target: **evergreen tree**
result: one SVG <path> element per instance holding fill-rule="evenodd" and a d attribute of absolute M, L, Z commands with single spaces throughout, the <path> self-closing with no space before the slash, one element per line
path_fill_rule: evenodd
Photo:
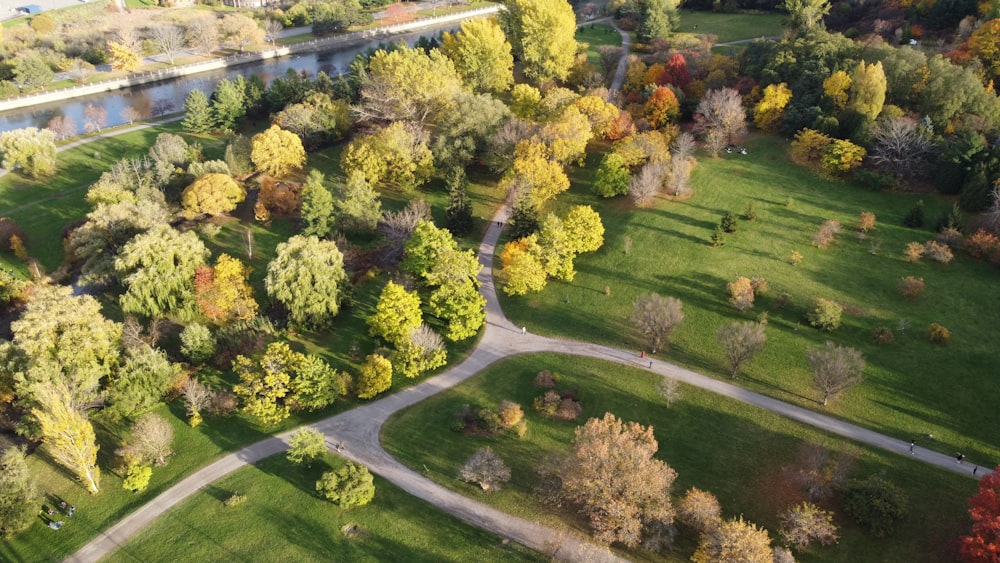
<path fill-rule="evenodd" d="M 224 78 L 217 86 L 211 100 L 211 110 L 216 128 L 223 131 L 235 129 L 236 123 L 246 114 L 246 99 L 244 90 L 234 82 Z"/>
<path fill-rule="evenodd" d="M 539 223 L 537 210 L 528 197 L 523 197 L 518 200 L 513 209 L 510 221 L 510 235 L 513 240 L 517 240 L 531 235 L 537 232 L 539 228 Z"/>
<path fill-rule="evenodd" d="M 184 107 L 185 115 L 182 125 L 185 131 L 192 133 L 206 133 L 212 130 L 212 115 L 208 100 L 206 96 L 201 90 L 195 89 L 190 92 L 186 98 Z"/>
<path fill-rule="evenodd" d="M 303 223 L 302 234 L 325 238 L 334 229 L 334 202 L 333 195 L 324 184 L 324 175 L 318 171 L 314 170 L 309 173 L 302 191 L 301 218 Z"/>
<path fill-rule="evenodd" d="M 467 196 L 468 180 L 463 169 L 457 167 L 452 169 L 447 180 L 451 203 L 446 209 L 446 227 L 454 236 L 459 237 L 469 234 L 472 230 L 473 226 L 472 205 Z"/>

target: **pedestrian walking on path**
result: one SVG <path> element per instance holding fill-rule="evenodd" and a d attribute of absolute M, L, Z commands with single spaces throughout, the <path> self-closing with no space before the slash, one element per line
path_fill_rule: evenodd
<path fill-rule="evenodd" d="M 915 455 L 914 449 L 916 444 L 916 439 L 912 440 L 911 441 L 909 449 L 909 453 L 912 455 Z"/>
<path fill-rule="evenodd" d="M 961 453 L 958 453 L 956 456 L 956 461 L 959 465 L 960 464 L 963 462 L 965 456 Z"/>
<path fill-rule="evenodd" d="M 975 477 L 978 471 L 978 465 L 976 465 L 973 470 L 972 475 Z"/>
<path fill-rule="evenodd" d="M 526 326 L 522 326 L 522 335 L 525 335 L 526 333 Z"/>

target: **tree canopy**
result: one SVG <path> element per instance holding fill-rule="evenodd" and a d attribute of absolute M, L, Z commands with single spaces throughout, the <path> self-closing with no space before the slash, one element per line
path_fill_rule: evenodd
<path fill-rule="evenodd" d="M 295 324 L 313 327 L 325 327 L 340 311 L 341 293 L 347 278 L 344 268 L 342 253 L 334 242 L 321 240 L 314 236 L 297 235 L 277 246 L 275 259 L 269 264 L 265 283 L 268 294 L 283 304 L 288 311 L 290 321 Z"/>

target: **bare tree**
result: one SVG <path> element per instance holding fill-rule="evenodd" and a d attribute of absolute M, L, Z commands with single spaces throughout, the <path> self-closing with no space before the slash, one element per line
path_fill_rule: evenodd
<path fill-rule="evenodd" d="M 679 382 L 673 378 L 665 377 L 657 383 L 657 389 L 666 402 L 667 407 L 680 400 L 682 396 L 682 394 L 679 388 Z"/>
<path fill-rule="evenodd" d="M 132 106 L 128 106 L 122 109 L 120 116 L 130 125 L 136 121 L 142 119 L 142 115 L 139 110 Z"/>
<path fill-rule="evenodd" d="M 283 31 L 284 27 L 282 23 L 278 20 L 269 18 L 264 24 L 264 28 L 266 39 L 272 44 L 272 48 L 276 48 L 276 39 L 278 38 L 278 34 Z"/>
<path fill-rule="evenodd" d="M 663 297 L 657 294 L 643 294 L 636 299 L 631 319 L 642 334 L 646 336 L 652 352 L 654 355 L 661 345 L 667 346 L 671 332 L 684 318 L 681 301 L 672 297 Z"/>
<path fill-rule="evenodd" d="M 163 417 L 153 413 L 145 413 L 138 418 L 132 428 L 132 435 L 126 445 L 115 452 L 124 457 L 134 459 L 144 463 L 150 463 L 160 466 L 164 465 L 168 457 L 173 453 L 171 447 L 174 436 L 172 425 Z"/>
<path fill-rule="evenodd" d="M 672 148 L 672 153 L 673 157 L 686 159 L 692 157 L 696 146 L 695 136 L 688 132 L 684 132 L 674 141 Z"/>
<path fill-rule="evenodd" d="M 735 322 L 720 328 L 717 332 L 717 339 L 724 349 L 731 369 L 731 377 L 735 378 L 741 366 L 755 356 L 763 347 L 766 341 L 765 327 L 762 323 L 752 322 Z"/>
<path fill-rule="evenodd" d="M 814 382 L 823 395 L 823 405 L 827 404 L 830 399 L 835 398 L 838 394 L 862 381 L 862 373 L 865 368 L 865 362 L 860 351 L 849 347 L 838 346 L 828 340 L 823 347 L 806 350 L 806 356 L 811 366 L 814 377 Z"/>
<path fill-rule="evenodd" d="M 442 337 L 427 324 L 422 324 L 412 330 L 409 337 L 412 344 L 428 352 L 431 352 L 443 349 L 445 346 Z"/>
<path fill-rule="evenodd" d="M 985 211 L 984 216 L 987 228 L 995 233 L 1000 231 L 1000 178 L 995 183 L 991 191 L 991 203 L 989 208 Z"/>
<path fill-rule="evenodd" d="M 619 63 L 623 55 L 623 48 L 611 45 L 604 45 L 598 48 L 603 71 L 606 77 L 611 78 L 616 70 Z"/>
<path fill-rule="evenodd" d="M 719 133 L 726 144 L 732 144 L 735 138 L 740 137 L 746 133 L 746 112 L 743 106 L 741 97 L 735 89 L 729 88 L 722 88 L 707 91 L 696 108 L 695 125 L 695 131 L 707 136 L 712 132 Z"/>
<path fill-rule="evenodd" d="M 802 502 L 783 513 L 780 517 L 781 522 L 780 533 L 785 543 L 799 550 L 805 549 L 814 541 L 822 545 L 828 545 L 837 541 L 838 537 L 837 528 L 833 521 L 833 513 L 821 509 L 817 506 L 808 502 Z"/>
<path fill-rule="evenodd" d="M 92 74 L 95 69 L 94 65 L 82 59 L 77 58 L 73 60 L 70 72 L 74 79 L 81 84 L 85 82 L 86 78 Z"/>
<path fill-rule="evenodd" d="M 88 103 L 84 110 L 84 117 L 85 121 L 84 126 L 85 131 L 90 132 L 96 131 L 100 132 L 103 127 L 107 125 L 107 111 L 104 107 L 92 105 Z"/>
<path fill-rule="evenodd" d="M 197 380 L 191 379 L 182 387 L 181 391 L 184 399 L 186 411 L 189 416 L 194 416 L 199 414 L 210 406 L 212 399 L 212 391 L 206 386 Z"/>
<path fill-rule="evenodd" d="M 167 56 L 171 66 L 174 62 L 174 55 L 179 51 L 183 49 L 185 41 L 183 30 L 179 26 L 172 24 L 166 24 L 153 27 L 151 31 L 152 40 L 161 53 Z"/>
<path fill-rule="evenodd" d="M 922 169 L 934 147 L 932 136 L 929 131 L 916 120 L 908 117 L 879 120 L 872 132 L 874 142 L 871 157 L 876 164 L 889 167 L 896 176 L 911 175 Z"/>
<path fill-rule="evenodd" d="M 504 462 L 502 458 L 489 447 L 484 447 L 475 451 L 462 466 L 459 471 L 459 478 L 464 481 L 477 484 L 486 492 L 498 491 L 502 484 L 508 482 L 511 477 L 511 470 Z"/>
<path fill-rule="evenodd" d="M 672 196 L 679 197 L 691 194 L 690 179 L 691 173 L 693 166 L 693 158 L 683 156 L 679 154 L 675 154 L 671 157 L 670 166 L 670 170 L 666 179 L 667 193 Z"/>
<path fill-rule="evenodd" d="M 68 116 L 56 116 L 49 121 L 47 128 L 55 133 L 57 139 L 63 139 L 75 136 L 78 132 L 78 126 L 74 120 Z"/>
<path fill-rule="evenodd" d="M 402 257 L 403 247 L 414 231 L 418 222 L 422 220 L 431 219 L 430 206 L 422 199 L 410 200 L 406 208 L 396 212 L 385 212 L 377 227 L 378 231 L 385 237 L 387 243 L 383 259 L 389 263 L 397 263 Z"/>
<path fill-rule="evenodd" d="M 236 46 L 242 53 L 248 46 L 260 43 L 264 38 L 264 30 L 260 28 L 256 22 L 248 16 L 238 13 L 229 13 L 223 18 L 220 26 L 222 33 L 226 40 Z"/>
<path fill-rule="evenodd" d="M 137 53 L 142 53 L 142 39 L 136 29 L 128 25 L 122 25 L 116 29 L 115 35 L 118 43 L 128 50 Z"/>
<path fill-rule="evenodd" d="M 643 166 L 639 173 L 632 178 L 629 185 L 628 192 L 629 196 L 637 206 L 645 206 L 649 204 L 660 190 L 668 171 L 668 165 L 663 162 L 655 161 L 657 162 L 649 162 Z"/>
<path fill-rule="evenodd" d="M 205 54 L 209 53 L 215 49 L 219 42 L 219 28 L 217 18 L 213 15 L 206 15 L 201 17 L 195 18 L 189 21 L 186 28 L 187 39 L 189 44 L 200 52 Z"/>

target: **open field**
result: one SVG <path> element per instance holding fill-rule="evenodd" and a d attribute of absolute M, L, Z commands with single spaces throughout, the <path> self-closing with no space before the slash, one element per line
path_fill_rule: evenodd
<path fill-rule="evenodd" d="M 966 528 L 965 499 L 977 489 L 972 479 L 930 468 L 907 457 L 849 444 L 763 410 L 682 385 L 682 398 L 668 408 L 655 388 L 658 377 L 648 372 L 599 361 L 555 354 L 531 354 L 504 360 L 455 388 L 396 414 L 383 428 L 382 439 L 389 453 L 447 487 L 508 512 L 580 532 L 585 529 L 582 521 L 568 512 L 541 506 L 532 491 L 537 481 L 535 468 L 540 460 L 568 451 L 575 426 L 609 411 L 627 420 L 654 425 L 660 457 L 679 473 L 672 492 L 677 496 L 693 485 L 718 496 L 726 517 L 741 515 L 777 533 L 777 514 L 803 498 L 785 470 L 797 466 L 799 448 L 808 441 L 832 449 L 855 448 L 859 459 L 853 477 L 882 474 L 905 490 L 910 502 L 907 516 L 893 537 L 875 539 L 840 515 L 836 518 L 842 537 L 836 546 L 816 547 L 797 555 L 798 561 L 871 561 L 876 552 L 880 561 L 950 561 L 952 540 Z M 498 437 L 467 436 L 450 430 L 462 405 L 495 407 L 502 400 L 511 400 L 523 406 L 529 426 L 523 440 L 511 434 Z M 455 478 L 459 467 L 472 452 L 483 446 L 490 446 L 511 466 L 512 480 L 499 493 L 487 494 Z M 557 390 L 573 390 L 583 406 L 583 414 L 575 423 L 543 419 L 530 407 L 534 398 L 544 393 L 531 383 L 541 369 L 550 369 L 558 376 Z M 686 561 L 695 548 L 696 539 L 681 534 L 667 561 Z M 625 552 L 629 558 L 648 559 L 648 552 Z"/>
<path fill-rule="evenodd" d="M 320 498 L 315 491 L 314 483 L 329 466 L 318 461 L 310 470 L 292 466 L 282 454 L 241 470 L 213 484 L 168 513 L 109 557 L 107 562 L 175 562 L 180 555 L 187 560 L 210 561 L 235 560 L 280 561 L 544 561 L 543 556 L 516 544 L 502 545 L 501 538 L 470 526 L 411 496 L 379 477 L 375 477 L 376 495 L 374 501 L 365 507 L 343 510 Z M 248 497 L 244 504 L 227 508 L 222 502 L 235 492 Z M 331 456 L 330 465 L 338 469 L 343 461 Z M 344 531 L 352 525 L 358 528 L 353 535 Z"/>
<path fill-rule="evenodd" d="M 586 53 L 589 62 L 601 68 L 600 47 L 607 45 L 619 47 L 622 43 L 622 38 L 620 33 L 610 25 L 599 23 L 582 25 L 578 27 L 575 37 L 577 41 L 588 45 Z"/>
<path fill-rule="evenodd" d="M 676 31 L 680 33 L 708 34 L 716 36 L 715 42 L 719 43 L 737 40 L 782 35 L 785 15 L 776 13 L 760 14 L 722 13 L 680 10 L 680 25 Z"/>
<path fill-rule="evenodd" d="M 551 282 L 543 292 L 521 298 L 500 297 L 510 320 L 540 334 L 552 334 L 640 349 L 644 343 L 628 321 L 636 296 L 650 292 L 677 297 L 684 302 L 685 320 L 674 333 L 666 358 L 707 374 L 729 377 L 723 354 L 714 334 L 725 323 L 768 315 L 768 345 L 746 368 L 739 381 L 748 388 L 792 403 L 824 411 L 904 440 L 919 438 L 929 447 L 949 454 L 960 450 L 977 463 L 994 464 L 1000 457 L 1000 446 L 992 429 L 1000 425 L 994 390 L 996 322 L 1000 314 L 995 268 L 959 254 L 951 265 L 905 262 L 902 252 L 907 242 L 932 240 L 933 232 L 899 226 L 918 196 L 868 191 L 851 183 L 826 180 L 788 161 L 786 143 L 777 137 L 755 136 L 747 142 L 750 155 L 724 154 L 718 160 L 702 155 L 692 178 L 694 196 L 686 201 L 658 201 L 652 208 L 637 210 L 626 199 L 600 200 L 591 194 L 589 184 L 600 155 L 590 155 L 586 168 L 573 171 L 573 186 L 557 205 L 590 204 L 601 213 L 606 229 L 604 248 L 578 259 L 574 283 Z M 803 352 L 828 340 L 860 349 L 867 359 L 866 380 L 823 409 Z M 727 301 L 726 284 L 739 276 L 764 278 L 771 288 L 752 309 L 740 314 Z M 847 307 L 843 326 L 832 334 L 811 328 L 804 314 L 813 297 L 833 299 Z M 756 222 L 739 221 L 738 232 L 727 236 L 724 248 L 711 248 L 709 240 L 724 211 L 741 214 L 752 201 L 758 216 Z M 845 228 L 829 248 L 822 251 L 811 244 L 812 235 L 827 218 L 840 221 Z M 910 275 L 924 278 L 927 290 L 917 299 L 905 300 L 896 289 L 899 278 Z M 878 228 L 861 242 L 854 229 L 859 211 L 875 212 Z M 952 330 L 951 346 L 929 344 L 926 336 L 931 321 Z M 951 204 L 935 196 L 923 195 L 930 226 Z M 895 332 L 896 344 L 881 346 L 872 343 L 871 331 L 884 325 Z M 795 250 L 805 256 L 801 266 L 793 267 L 788 257 Z"/>

